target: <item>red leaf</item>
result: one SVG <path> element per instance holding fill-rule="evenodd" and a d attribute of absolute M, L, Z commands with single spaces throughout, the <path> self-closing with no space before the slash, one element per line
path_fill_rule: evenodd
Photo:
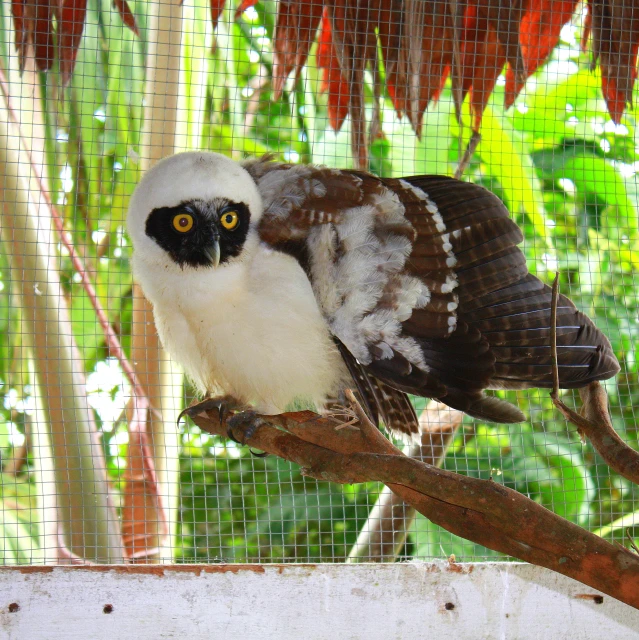
<path fill-rule="evenodd" d="M 470 92 L 470 105 L 473 118 L 472 128 L 475 132 L 479 131 L 483 112 L 506 61 L 505 51 L 494 28 L 490 26 L 488 18 L 474 6 L 468 6 L 464 17 L 462 34 L 460 46 L 461 52 L 461 72 L 462 98 Z"/>
<path fill-rule="evenodd" d="M 166 513 L 163 507 L 147 432 L 148 408 L 134 408 L 133 415 L 129 424 L 129 439 L 126 471 L 124 475 L 125 485 L 122 494 L 122 538 L 127 559 L 144 561 L 157 554 L 168 532 Z"/>
<path fill-rule="evenodd" d="M 35 0 L 34 7 L 35 19 L 33 29 L 33 40 L 35 57 L 38 68 L 42 71 L 46 71 L 50 69 L 54 60 L 54 48 L 52 18 L 52 9 L 49 0 Z"/>
<path fill-rule="evenodd" d="M 405 0 L 404 6 L 406 18 L 400 55 L 400 63 L 405 64 L 407 81 L 407 114 L 413 128 L 419 137 L 421 133 L 423 114 L 430 101 L 436 98 L 441 90 L 442 82 L 452 62 L 453 46 L 453 26 L 451 14 L 444 0 L 433 0 L 425 3 L 420 0 Z"/>
<path fill-rule="evenodd" d="M 497 80 L 506 62 L 506 56 L 504 48 L 500 41 L 496 32 L 492 27 L 488 27 L 484 41 L 477 52 L 476 65 L 473 70 L 473 77 L 470 92 L 470 104 L 473 117 L 473 131 L 479 132 L 483 112 L 495 86 Z"/>
<path fill-rule="evenodd" d="M 225 5 L 225 0 L 210 0 L 211 16 L 213 28 L 215 29 L 219 20 L 219 19 L 223 12 Z"/>
<path fill-rule="evenodd" d="M 613 121 L 617 124 L 619 123 L 626 107 L 626 99 L 624 94 L 618 91 L 615 80 L 606 76 L 602 75 L 602 90 L 608 111 Z"/>
<path fill-rule="evenodd" d="M 295 0 L 280 0 L 274 38 L 273 87 L 273 99 L 278 99 L 288 76 L 294 71 L 296 80 L 305 63 L 310 49 L 321 20 L 323 4 L 323 0 L 306 0 L 302 2 Z"/>
<path fill-rule="evenodd" d="M 399 117 L 407 110 L 406 95 L 407 81 L 405 64 L 400 59 L 401 31 L 403 16 L 401 4 L 393 0 L 382 0 L 379 12 L 378 25 L 379 38 L 385 68 L 387 89 Z"/>
<path fill-rule="evenodd" d="M 59 58 L 63 84 L 68 84 L 73 71 L 82 35 L 86 13 L 86 0 L 62 0 L 59 13 L 58 26 L 59 52 Z"/>
<path fill-rule="evenodd" d="M 29 22 L 26 15 L 26 8 L 24 0 L 12 0 L 11 4 L 11 8 L 14 21 L 15 33 L 15 45 L 19 60 L 19 66 L 20 72 L 24 71 L 26 55 L 26 49 L 28 42 L 28 37 L 30 29 L 28 25 Z"/>
<path fill-rule="evenodd" d="M 531 0 L 530 6 L 523 18 L 520 28 L 520 36 L 521 50 L 525 61 L 527 76 L 532 75 L 547 58 L 558 43 L 562 27 L 570 20 L 580 0 Z M 508 70 L 506 76 L 506 89 L 505 104 L 507 108 L 511 106 L 523 87 L 525 82 L 515 80 L 515 74 L 511 65 Z"/>
<path fill-rule="evenodd" d="M 520 29 L 522 50 L 526 63 L 528 74 L 532 74 L 547 58 L 558 43 L 562 27 L 570 21 L 580 0 L 532 0 L 530 8 L 523 17 Z"/>
<path fill-rule="evenodd" d="M 128 4 L 127 0 L 114 0 L 114 5 L 118 11 L 123 22 L 135 35 L 139 37 L 140 35 L 136 20 Z"/>
<path fill-rule="evenodd" d="M 520 25 L 524 15 L 528 0 L 476 0 L 479 11 L 479 15 L 487 18 L 489 23 L 494 30 L 498 41 L 503 45 L 506 56 L 519 81 L 525 81 L 526 67 L 520 46 Z"/>
<path fill-rule="evenodd" d="M 588 9 L 591 20 L 592 46 L 594 59 L 599 61 L 602 78 L 602 90 L 610 115 L 615 122 L 619 122 L 627 104 L 631 101 L 633 87 L 637 77 L 636 63 L 639 46 L 639 13 L 636 1 L 620 0 L 607 0 L 606 2 L 590 0 Z"/>
<path fill-rule="evenodd" d="M 236 11 L 235 16 L 236 20 L 240 18 L 241 16 L 247 9 L 256 5 L 258 0 L 243 0 L 239 6 Z M 217 23 L 217 20 L 214 22 Z"/>
<path fill-rule="evenodd" d="M 322 16 L 320 34 L 318 44 L 317 63 L 322 69 L 322 80 L 321 91 L 328 91 L 328 111 L 330 125 L 335 131 L 339 131 L 348 113 L 350 92 L 348 84 L 343 77 L 332 39 L 332 30 L 327 7 Z"/>

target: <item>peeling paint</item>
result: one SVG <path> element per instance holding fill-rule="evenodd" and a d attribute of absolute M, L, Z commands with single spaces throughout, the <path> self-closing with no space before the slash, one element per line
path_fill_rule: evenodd
<path fill-rule="evenodd" d="M 603 596 L 599 594 L 594 593 L 592 594 L 576 594 L 574 597 L 577 599 L 590 600 L 597 604 L 602 604 L 604 600 Z"/>
<path fill-rule="evenodd" d="M 16 572 L 22 574 L 45 574 L 59 571 L 66 572 L 109 573 L 132 575 L 152 575 L 163 577 L 169 574 L 182 573 L 198 576 L 205 574 L 250 572 L 263 575 L 267 570 L 277 571 L 280 575 L 294 567 L 296 572 L 303 568 L 308 573 L 315 571 L 319 565 L 313 563 L 245 564 L 221 563 L 219 564 L 179 564 L 153 565 L 145 564 L 107 565 L 40 565 L 18 566 L 0 566 L 0 575 L 4 572 Z"/>
<path fill-rule="evenodd" d="M 249 564 L 225 564 L 207 565 L 99 565 L 67 566 L 63 565 L 53 566 L 35 566 L 4 567 L 0 568 L 0 572 L 18 572 L 22 574 L 35 574 L 50 573 L 54 571 L 70 572 L 103 573 L 110 573 L 132 575 L 154 575 L 160 577 L 177 573 L 184 573 L 199 576 L 204 573 L 208 574 L 223 573 L 236 573 L 248 571 L 260 574 L 265 573 L 267 565 Z"/>
<path fill-rule="evenodd" d="M 445 570 L 448 572 L 463 574 L 470 574 L 474 569 L 474 565 L 469 563 L 460 564 L 455 562 L 454 556 L 451 556 L 448 560 Z"/>

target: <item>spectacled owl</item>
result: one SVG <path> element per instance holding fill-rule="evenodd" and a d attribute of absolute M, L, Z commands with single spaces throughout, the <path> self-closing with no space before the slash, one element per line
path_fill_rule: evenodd
<path fill-rule="evenodd" d="M 404 439 L 415 439 L 420 428 L 408 394 L 433 398 L 480 420 L 509 423 L 525 420 L 521 410 L 484 390 L 553 387 L 550 336 L 551 289 L 527 270 L 524 255 L 517 246 L 524 237 L 499 198 L 480 186 L 442 176 L 417 176 L 400 179 L 380 178 L 365 172 L 274 162 L 267 158 L 238 163 L 216 153 L 187 152 L 164 159 L 146 173 L 131 198 L 127 225 L 132 240 L 134 274 L 153 307 L 157 330 L 164 346 L 204 395 L 228 394 L 266 414 L 277 414 L 300 398 L 320 408 L 348 387 L 355 387 L 370 418 Z M 557 344 L 560 387 L 575 388 L 614 376 L 620 369 L 607 338 L 562 294 L 557 305 Z"/>

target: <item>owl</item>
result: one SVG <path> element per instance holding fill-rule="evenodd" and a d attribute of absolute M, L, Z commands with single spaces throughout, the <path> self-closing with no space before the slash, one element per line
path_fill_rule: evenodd
<path fill-rule="evenodd" d="M 154 310 L 155 323 L 163 345 L 206 398 L 231 396 L 263 415 L 279 414 L 296 403 L 309 403 L 319 409 L 340 398 L 345 388 L 355 388 L 370 419 L 406 441 L 419 437 L 419 425 L 409 395 L 434 398 L 473 417 L 492 422 L 513 423 L 526 419 L 517 407 L 484 391 L 494 389 L 552 388 L 553 383 L 550 338 L 551 289 L 527 270 L 524 256 L 517 246 L 524 237 L 499 197 L 479 186 L 439 175 L 384 179 L 365 172 L 276 162 L 266 158 L 237 163 L 217 153 L 186 152 L 162 160 L 145 174 L 131 198 L 127 222 L 133 246 L 133 272 Z M 614 376 L 620 370 L 608 339 L 562 294 L 557 304 L 557 345 L 560 388 L 576 388 Z"/>

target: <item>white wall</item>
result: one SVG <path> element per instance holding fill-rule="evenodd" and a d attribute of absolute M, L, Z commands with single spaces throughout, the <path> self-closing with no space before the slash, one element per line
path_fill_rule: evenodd
<path fill-rule="evenodd" d="M 93 567 L 17 567 L 0 569 L 0 640 L 155 640 L 174 637 L 186 640 L 240 639 L 319 640 L 365 639 L 369 640 L 414 639 L 478 640 L 482 639 L 537 640 L 585 639 L 628 640 L 639 637 L 639 612 L 607 596 L 603 596 L 574 581 L 541 568 L 523 564 L 489 563 L 476 565 L 413 563 L 381 565 L 216 565 Z M 108 604 L 112 613 L 104 613 Z"/>

